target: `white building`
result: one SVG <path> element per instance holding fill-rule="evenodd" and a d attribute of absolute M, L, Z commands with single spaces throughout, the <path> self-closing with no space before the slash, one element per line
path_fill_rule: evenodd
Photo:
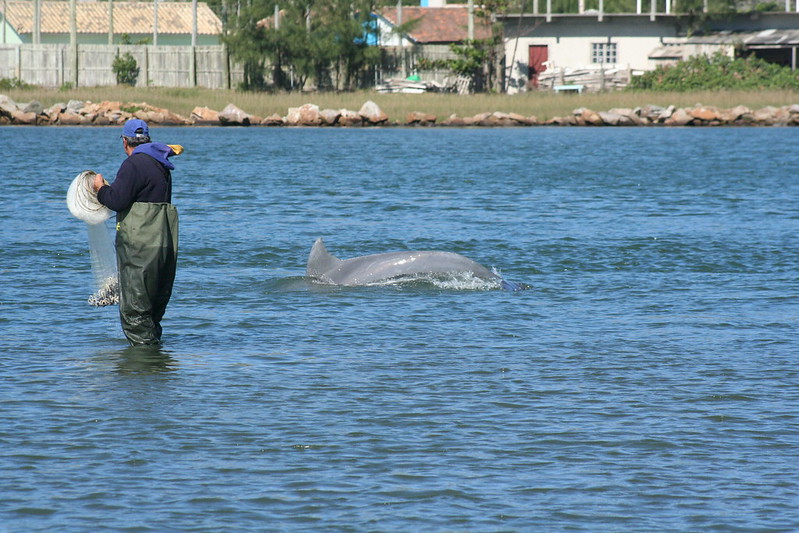
<path fill-rule="evenodd" d="M 587 91 L 626 83 L 631 75 L 697 54 L 710 54 L 719 51 L 730 56 L 750 53 L 768 60 L 796 68 L 799 43 L 799 13 L 771 12 L 735 15 L 708 21 L 701 33 L 695 29 L 689 33 L 688 16 L 673 14 L 614 14 L 586 12 L 581 14 L 553 14 L 507 15 L 502 18 L 505 33 L 506 85 L 508 92 L 512 93 L 540 88 L 581 85 Z"/>

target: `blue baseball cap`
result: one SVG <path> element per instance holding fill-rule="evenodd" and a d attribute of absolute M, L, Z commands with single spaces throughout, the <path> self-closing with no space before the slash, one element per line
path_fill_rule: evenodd
<path fill-rule="evenodd" d="M 149 129 L 147 124 L 144 120 L 134 118 L 127 121 L 124 125 L 122 135 L 126 137 L 130 137 L 134 138 L 139 137 L 149 137 Z"/>

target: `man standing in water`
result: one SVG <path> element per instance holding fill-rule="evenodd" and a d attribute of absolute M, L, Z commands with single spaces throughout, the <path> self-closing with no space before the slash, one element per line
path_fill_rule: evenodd
<path fill-rule="evenodd" d="M 124 150 L 128 157 L 121 165 L 112 184 L 108 184 L 100 173 L 96 176 L 93 185 L 100 203 L 117 212 L 116 250 L 120 287 L 119 310 L 122 328 L 131 345 L 160 344 L 162 331 L 160 324 L 171 295 L 176 269 L 178 246 L 178 212 L 171 202 L 171 170 L 176 167 L 167 159 L 182 152 L 182 146 L 151 142 L 147 123 L 139 119 L 131 119 L 125 123 L 121 137 Z"/>

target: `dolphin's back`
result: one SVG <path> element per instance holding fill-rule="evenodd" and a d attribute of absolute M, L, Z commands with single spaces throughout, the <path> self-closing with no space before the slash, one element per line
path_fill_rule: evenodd
<path fill-rule="evenodd" d="M 322 238 L 318 238 L 315 242 L 310 253 L 307 264 L 306 275 L 313 278 L 320 278 L 325 277 L 326 273 L 336 269 L 343 261 L 333 256 L 327 251 Z"/>
<path fill-rule="evenodd" d="M 341 285 L 363 285 L 402 276 L 425 274 L 437 274 L 470 273 L 482 279 L 499 279 L 497 275 L 478 263 L 457 253 L 438 251 L 414 251 L 373 254 L 345 260 L 341 260 L 331 255 L 320 237 L 313 246 L 308 261 L 306 275 L 310 277 Z"/>

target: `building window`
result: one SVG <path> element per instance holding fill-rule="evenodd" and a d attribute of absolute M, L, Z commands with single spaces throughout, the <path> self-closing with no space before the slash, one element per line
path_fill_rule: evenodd
<path fill-rule="evenodd" d="M 591 60 L 592 63 L 607 64 L 617 62 L 617 43 L 592 43 Z"/>

